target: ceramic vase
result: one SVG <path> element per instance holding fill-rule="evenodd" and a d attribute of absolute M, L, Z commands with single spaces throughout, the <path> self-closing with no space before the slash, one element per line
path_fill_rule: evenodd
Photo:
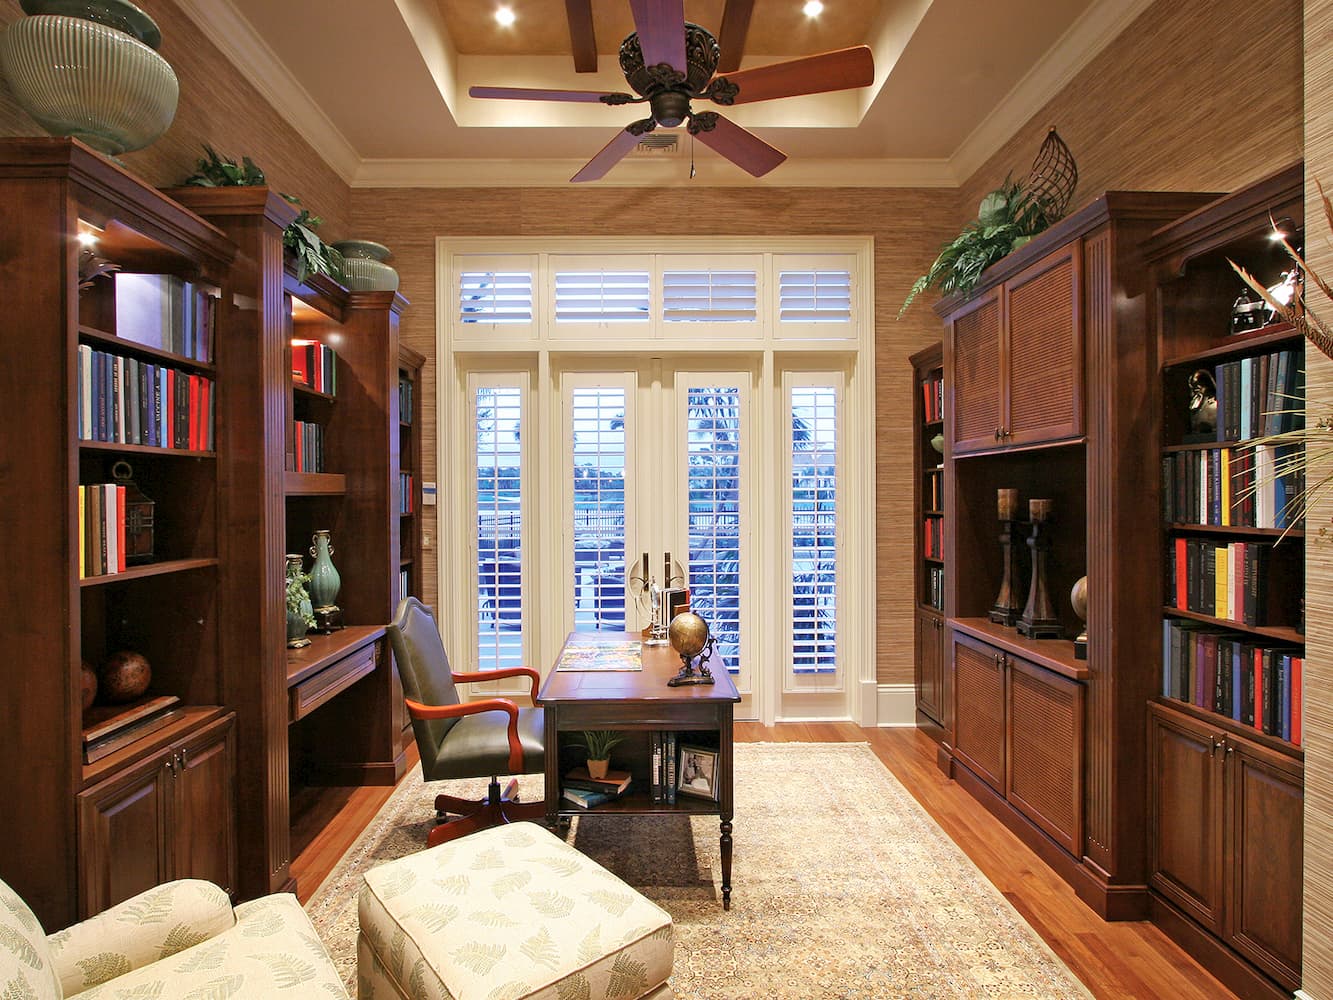
<path fill-rule="evenodd" d="M 390 250 L 381 244 L 366 240 L 346 240 L 331 245 L 344 256 L 343 271 L 346 287 L 353 291 L 396 291 L 399 286 L 399 276 L 395 269 L 384 262 L 392 255 Z"/>
<path fill-rule="evenodd" d="M 315 610 L 321 610 L 334 607 L 341 583 L 340 576 L 331 559 L 333 551 L 329 530 L 317 530 L 313 535 L 310 553 L 314 560 L 310 574 L 309 591 Z"/>
<path fill-rule="evenodd" d="M 286 614 L 287 628 L 287 648 L 299 648 L 310 645 L 311 640 L 306 637 L 309 629 L 308 622 L 313 616 L 310 599 L 305 588 L 303 566 L 303 556 L 299 554 L 286 554 L 287 606 Z"/>
<path fill-rule="evenodd" d="M 23 0 L 22 7 L 29 16 L 11 23 L 0 36 L 0 67 L 18 104 L 50 134 L 75 137 L 110 156 L 146 147 L 159 137 L 173 121 L 180 89 L 173 69 L 155 49 L 162 39 L 153 19 L 127 0 Z"/>

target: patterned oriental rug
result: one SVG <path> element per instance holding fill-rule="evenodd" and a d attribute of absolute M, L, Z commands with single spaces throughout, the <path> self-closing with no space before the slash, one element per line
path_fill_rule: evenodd
<path fill-rule="evenodd" d="M 718 823 L 715 817 L 588 816 L 574 819 L 567 840 L 620 876 L 672 913 L 675 925 L 676 949 L 672 984 L 678 1000 L 884 1000 L 899 997 L 960 998 L 1088 998 L 1087 990 L 864 744 L 736 744 L 732 910 L 721 910 Z M 358 890 L 365 870 L 422 848 L 434 817 L 431 804 L 438 791 L 481 798 L 486 782 L 451 781 L 424 787 L 418 769 L 408 776 L 305 907 L 354 997 Z M 529 776 L 519 785 L 524 799 L 541 795 L 542 776 Z"/>

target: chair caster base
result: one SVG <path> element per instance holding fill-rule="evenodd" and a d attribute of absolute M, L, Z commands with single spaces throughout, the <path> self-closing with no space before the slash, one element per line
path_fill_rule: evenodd
<path fill-rule="evenodd" d="M 491 826 L 507 823 L 542 819 L 545 815 L 545 802 L 520 803 L 516 795 L 518 780 L 511 780 L 502 791 L 497 780 L 491 780 L 487 798 L 480 801 L 463 799 L 442 794 L 435 799 L 437 823 L 428 836 L 427 843 L 428 848 L 466 835 Z M 442 814 L 455 814 L 459 818 L 452 819 L 442 818 Z"/>

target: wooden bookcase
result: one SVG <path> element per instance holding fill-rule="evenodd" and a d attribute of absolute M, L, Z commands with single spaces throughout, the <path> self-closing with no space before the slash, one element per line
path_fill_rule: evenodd
<path fill-rule="evenodd" d="M 916 703 L 918 722 L 939 738 L 945 721 L 944 661 L 944 453 L 934 445 L 944 448 L 945 434 L 943 407 L 943 344 L 939 342 L 913 355 L 913 462 L 914 476 L 913 507 L 915 528 L 914 585 L 914 635 Z"/>
<path fill-rule="evenodd" d="M 423 525 L 422 502 L 423 445 L 421 375 L 426 357 L 400 342 L 398 362 L 399 402 L 399 455 L 401 478 L 397 495 L 400 515 L 400 569 L 395 602 L 407 596 L 420 596 L 423 592 Z M 395 665 L 393 677 L 395 722 L 404 752 L 414 739 L 410 718 L 407 713 Z"/>
<path fill-rule="evenodd" d="M 1144 495 L 1153 495 L 1159 455 L 1142 441 L 1151 440 L 1152 412 L 1144 406 L 1157 379 L 1149 328 L 1149 284 L 1138 244 L 1156 228 L 1207 202 L 1209 195 L 1107 192 L 989 269 L 970 295 L 945 299 L 935 307 L 946 324 L 944 363 L 946 397 L 944 738 L 940 749 L 945 768 L 1040 855 L 1096 912 L 1109 919 L 1140 919 L 1147 913 L 1145 824 L 1146 732 L 1144 705 L 1158 678 L 1160 598 L 1142 582 L 1143 568 L 1157 563 L 1156 538 L 1145 527 Z M 1017 488 L 1020 518 L 1027 519 L 1030 499 L 1052 500 L 1047 587 L 1064 636 L 1034 640 L 988 618 L 1003 576 L 996 491 Z M 1070 588 L 1087 575 L 1089 659 L 1077 659 L 1071 639 L 1082 627 L 1071 607 Z M 1027 547 L 1018 558 L 1022 574 L 1031 574 Z M 1021 576 L 1019 594 L 1027 596 L 1029 576 Z"/>
<path fill-rule="evenodd" d="M 224 359 L 197 349 L 192 356 L 137 343 L 145 329 L 118 328 L 114 277 L 98 277 L 80 292 L 80 236 L 95 238 L 94 251 L 126 274 L 173 275 L 215 292 L 227 282 L 236 248 L 224 233 L 75 140 L 0 139 L 0 281 L 6 289 L 7 321 L 0 326 L 5 362 L 0 413 L 14 446 L 8 475 L 0 476 L 0 506 L 14 559 L 0 586 L 7 613 L 0 628 L 11 666 L 0 673 L 0 754 L 7 763 L 6 820 L 0 827 L 0 875 L 26 899 L 47 927 L 62 927 L 167 878 L 199 875 L 235 891 L 234 717 L 227 709 L 220 594 L 228 587 L 220 525 L 222 474 L 218 447 L 175 448 L 80 439 L 80 408 L 88 387 L 79 377 L 81 347 L 206 379 L 219 401 L 231 390 L 236 374 Z M 175 721 L 89 764 L 82 753 L 81 660 L 96 665 L 119 648 L 140 651 L 152 665 L 148 695 L 176 695 L 181 707 Z M 136 484 L 155 502 L 153 556 L 123 573 L 80 573 L 79 486 L 108 482 L 118 459 L 131 463 Z"/>
<path fill-rule="evenodd" d="M 1300 598 L 1304 590 L 1304 530 L 1253 526 L 1233 460 L 1252 452 L 1241 444 L 1263 428 L 1236 420 L 1239 373 L 1262 385 L 1246 403 L 1259 413 L 1291 402 L 1277 400 L 1261 376 L 1266 359 L 1287 352 L 1287 367 L 1304 368 L 1304 340 L 1291 327 L 1280 323 L 1231 334 L 1231 307 L 1244 286 L 1227 261 L 1235 260 L 1269 285 L 1292 265 L 1282 247 L 1270 238 L 1275 222 L 1298 243 L 1304 220 L 1303 169 L 1300 163 L 1216 201 L 1158 231 L 1144 247 L 1156 284 L 1156 346 L 1161 370 L 1156 387 L 1161 412 L 1159 569 L 1161 670 L 1150 711 L 1149 864 L 1153 919 L 1233 990 L 1243 997 L 1287 997 L 1301 982 L 1303 754 L 1299 745 L 1246 723 L 1245 684 L 1237 688 L 1235 667 L 1257 648 L 1304 654 Z M 1239 544 L 1250 557 L 1265 556 L 1247 580 L 1267 593 L 1247 615 L 1218 610 L 1216 592 L 1205 594 L 1187 557 L 1183 582 L 1176 555 L 1178 546 L 1201 546 L 1203 561 L 1216 549 L 1236 550 Z M 1191 374 L 1202 371 L 1221 378 L 1219 418 L 1223 428 L 1201 441 L 1188 422 Z M 1170 627 L 1185 628 L 1193 676 L 1181 677 L 1180 654 L 1172 654 Z M 1209 479 L 1208 456 L 1219 469 L 1202 506 L 1191 465 Z M 1181 608 L 1173 584 L 1184 582 L 1186 606 Z M 1212 691 L 1193 684 L 1212 670 Z M 1233 472 L 1231 487 L 1222 493 L 1224 473 Z M 1224 448 L 1229 459 L 1225 472 L 1219 466 Z"/>

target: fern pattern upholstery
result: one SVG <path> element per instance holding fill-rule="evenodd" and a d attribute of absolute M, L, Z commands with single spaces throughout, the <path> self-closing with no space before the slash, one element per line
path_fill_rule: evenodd
<path fill-rule="evenodd" d="M 628 1000 L 667 998 L 675 944 L 671 916 L 610 872 L 535 823 L 517 823 L 487 829 L 378 867 L 368 873 L 359 897 L 358 1000 Z"/>
<path fill-rule="evenodd" d="M 156 887 L 48 938 L 22 900 L 0 881 L 0 996 L 39 1000 L 128 1000 L 179 1000 L 349 998 L 306 913 L 291 894 L 277 894 L 232 907 L 226 893 L 210 883 L 186 878 Z"/>

